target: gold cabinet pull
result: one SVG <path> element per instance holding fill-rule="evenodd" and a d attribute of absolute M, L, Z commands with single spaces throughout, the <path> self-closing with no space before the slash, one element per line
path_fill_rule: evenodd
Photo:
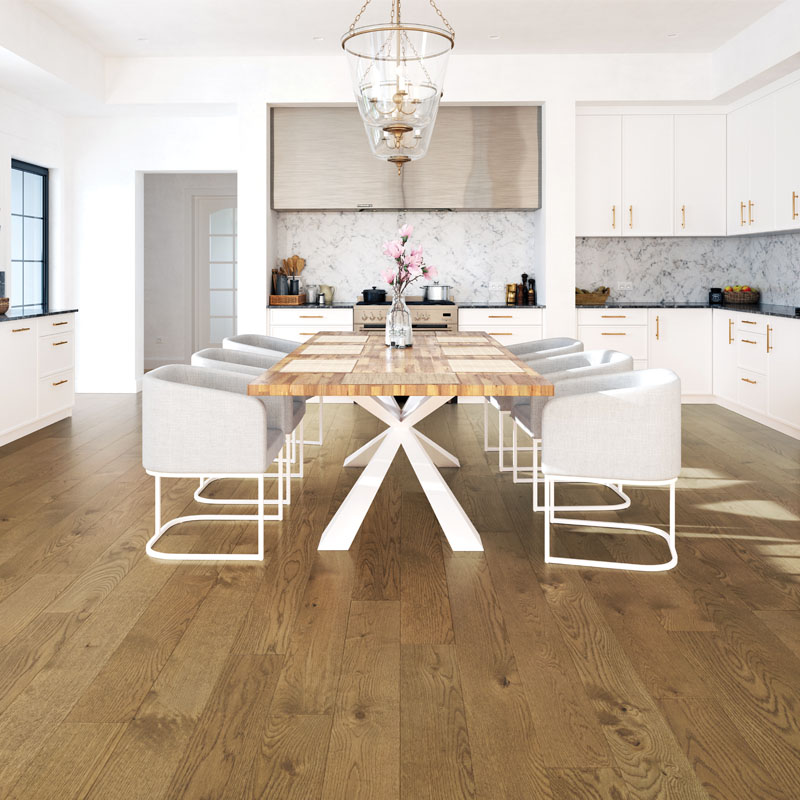
<path fill-rule="evenodd" d="M 300 335 L 305 336 L 312 336 L 317 335 L 313 332 L 300 332 L 299 336 Z"/>
<path fill-rule="evenodd" d="M 746 378 L 741 378 L 742 381 L 751 384 L 755 385 L 757 382 L 757 381 Z"/>
<path fill-rule="evenodd" d="M 656 340 L 660 340 L 660 318 L 658 314 L 656 317 Z"/>
<path fill-rule="evenodd" d="M 513 315 L 488 315 L 489 320 L 490 319 L 509 319 L 513 318 Z"/>
<path fill-rule="evenodd" d="M 612 205 L 612 229 L 616 229 L 616 205 Z"/>
<path fill-rule="evenodd" d="M 299 315 L 300 320 L 301 319 L 323 319 L 325 315 Z"/>
<path fill-rule="evenodd" d="M 682 221 L 681 225 L 682 229 L 685 229 L 686 225 L 686 206 L 682 205 L 681 209 L 682 217 Z"/>
<path fill-rule="evenodd" d="M 734 339 L 732 334 L 734 322 L 732 318 L 728 320 L 729 328 L 728 334 L 729 336 L 729 344 L 733 344 L 734 343 Z"/>
<path fill-rule="evenodd" d="M 754 221 L 752 213 L 752 209 L 755 204 L 753 201 L 748 201 L 748 212 L 749 224 L 752 225 Z"/>
<path fill-rule="evenodd" d="M 740 204 L 740 225 L 743 226 L 747 223 L 746 222 L 744 218 L 745 203 L 742 201 Z"/>
<path fill-rule="evenodd" d="M 633 207 L 631 204 L 629 207 L 629 228 L 632 229 L 633 227 Z"/>
<path fill-rule="evenodd" d="M 773 347 L 770 341 L 770 334 L 772 330 L 773 330 L 771 326 L 767 325 L 766 346 L 766 350 L 768 354 L 773 348 Z"/>
<path fill-rule="evenodd" d="M 510 332 L 489 332 L 487 333 L 491 336 L 509 336 L 513 334 Z"/>
<path fill-rule="evenodd" d="M 606 336 L 624 336 L 627 334 L 624 332 L 601 332 L 601 335 Z"/>
<path fill-rule="evenodd" d="M 758 323 L 756 321 L 752 321 L 743 319 L 743 320 L 740 321 L 744 324 L 748 324 L 755 325 Z"/>
<path fill-rule="evenodd" d="M 23 332 L 32 330 L 28 327 L 22 327 L 24 328 L 12 329 L 12 333 Z"/>
<path fill-rule="evenodd" d="M 69 342 L 65 340 L 65 341 L 56 342 L 52 343 L 52 346 L 59 346 L 68 344 Z"/>
<path fill-rule="evenodd" d="M 61 321 L 59 322 L 55 322 L 51 324 L 54 326 L 60 326 L 69 324 L 69 322 L 67 321 Z"/>
<path fill-rule="evenodd" d="M 60 385 L 68 383 L 68 379 L 63 379 L 54 383 L 53 381 L 52 386 L 56 387 Z"/>
<path fill-rule="evenodd" d="M 742 339 L 740 340 L 744 343 L 755 344 L 753 345 L 757 344 L 757 342 L 752 340 Z"/>
<path fill-rule="evenodd" d="M 792 194 L 792 219 L 796 219 L 799 215 L 796 209 L 796 202 L 798 198 L 798 194 L 793 191 Z"/>
<path fill-rule="evenodd" d="M 617 314 L 619 315 L 601 315 L 601 318 L 626 318 L 627 315 L 621 314 Z"/>

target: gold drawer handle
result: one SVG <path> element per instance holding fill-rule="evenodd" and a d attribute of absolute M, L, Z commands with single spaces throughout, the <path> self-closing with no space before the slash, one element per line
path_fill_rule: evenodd
<path fill-rule="evenodd" d="M 658 314 L 656 317 L 656 331 L 655 336 L 656 340 L 660 340 L 660 318 Z"/>
<path fill-rule="evenodd" d="M 746 378 L 741 378 L 742 381 L 751 384 L 757 384 L 757 381 Z"/>
<path fill-rule="evenodd" d="M 300 332 L 300 334 L 298 335 L 305 336 L 313 336 L 317 334 L 314 332 Z"/>
<path fill-rule="evenodd" d="M 488 315 L 488 318 L 493 319 L 512 319 L 514 315 Z"/>
<path fill-rule="evenodd" d="M 23 332 L 32 330 L 28 327 L 23 327 L 25 328 L 12 329 L 12 333 Z"/>
<path fill-rule="evenodd" d="M 624 332 L 602 332 L 601 335 L 606 336 L 623 336 L 628 335 Z"/>
<path fill-rule="evenodd" d="M 64 345 L 69 343 L 67 340 L 63 341 L 52 343 L 52 346 L 59 346 Z"/>
<path fill-rule="evenodd" d="M 729 322 L 729 329 L 728 333 L 729 337 L 729 344 L 733 344 L 734 343 L 734 339 L 732 333 L 734 323 L 733 319 L 729 319 L 728 324 Z"/>
<path fill-rule="evenodd" d="M 744 324 L 746 324 L 757 325 L 758 323 L 756 321 L 744 320 L 744 319 L 740 321 Z"/>
<path fill-rule="evenodd" d="M 757 342 L 752 340 L 742 339 L 740 340 L 744 343 L 755 344 L 753 345 L 757 344 Z"/>
<path fill-rule="evenodd" d="M 489 332 L 490 337 L 491 336 L 501 336 L 508 335 L 506 336 L 514 335 L 510 332 Z"/>
<path fill-rule="evenodd" d="M 53 326 L 60 326 L 69 324 L 69 322 L 67 321 L 62 321 L 60 322 L 52 323 Z"/>
<path fill-rule="evenodd" d="M 63 379 L 54 383 L 53 381 L 52 386 L 56 387 L 66 383 L 68 383 L 68 379 Z"/>
<path fill-rule="evenodd" d="M 325 315 L 299 315 L 300 320 L 301 319 L 323 319 Z"/>
<path fill-rule="evenodd" d="M 623 315 L 620 314 L 616 315 L 601 315 L 601 318 L 618 318 L 622 319 L 627 318 L 627 315 Z"/>
<path fill-rule="evenodd" d="M 773 347 L 770 342 L 770 334 L 773 329 L 771 326 L 767 325 L 767 334 L 766 345 L 767 353 L 772 352 L 770 351 L 774 348 Z"/>

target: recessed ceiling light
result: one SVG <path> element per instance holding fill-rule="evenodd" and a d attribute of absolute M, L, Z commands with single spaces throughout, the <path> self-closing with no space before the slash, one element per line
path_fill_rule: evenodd
<path fill-rule="evenodd" d="M 147 42 L 150 40 L 146 37 L 139 37 L 138 36 L 137 41 L 142 42 Z"/>
<path fill-rule="evenodd" d="M 677 33 L 668 33 L 667 36 L 667 38 L 676 38 L 680 35 Z"/>
<path fill-rule="evenodd" d="M 492 34 L 487 37 L 491 40 L 497 40 L 501 38 L 501 36 L 496 34 Z"/>
<path fill-rule="evenodd" d="M 324 41 L 324 37 L 320 36 L 313 36 L 312 38 L 314 42 L 315 41 L 319 42 Z"/>

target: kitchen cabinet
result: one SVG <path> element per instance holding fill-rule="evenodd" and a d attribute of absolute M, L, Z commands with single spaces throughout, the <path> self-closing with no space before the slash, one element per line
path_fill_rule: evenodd
<path fill-rule="evenodd" d="M 673 234 L 674 148 L 673 132 L 674 124 L 673 115 L 627 115 L 622 117 L 622 198 L 623 210 L 622 235 L 643 236 L 669 236 Z"/>
<path fill-rule="evenodd" d="M 583 309 L 578 309 L 578 338 L 583 342 L 585 350 L 616 350 L 630 355 L 634 360 L 634 369 L 642 369 L 648 366 L 647 339 L 648 311 L 642 308 L 610 309 Z"/>
<path fill-rule="evenodd" d="M 576 119 L 576 231 L 578 236 L 617 236 L 622 234 L 622 117 L 618 115 L 579 115 Z"/>
<path fill-rule="evenodd" d="M 353 331 L 353 313 L 351 308 L 313 307 L 307 308 L 270 308 L 268 312 L 269 335 L 294 341 L 303 342 L 315 334 L 324 331 Z"/>
<path fill-rule="evenodd" d="M 736 324 L 737 314 L 724 308 L 714 308 L 713 313 L 713 392 L 715 396 L 736 403 L 738 390 L 738 377 L 736 331 Z"/>
<path fill-rule="evenodd" d="M 712 395 L 712 311 L 708 309 L 650 309 L 648 323 L 648 368 L 668 368 L 680 376 L 682 395 Z"/>
<path fill-rule="evenodd" d="M 727 160 L 728 190 L 727 230 L 728 234 L 765 232 L 775 229 L 775 174 L 776 170 L 775 131 L 775 95 L 771 94 L 732 112 L 728 116 Z"/>
<path fill-rule="evenodd" d="M 0 323 L 0 363 L 5 374 L 9 379 L 4 381 L 3 390 L 0 394 L 0 435 L 36 420 L 37 366 L 37 341 L 35 320 L 21 320 Z M 0 437 L 0 444 L 4 443 Z"/>
<path fill-rule="evenodd" d="M 676 115 L 674 119 L 675 127 L 675 183 L 674 230 L 676 236 L 724 236 L 726 232 L 726 115 Z"/>
<path fill-rule="evenodd" d="M 517 344 L 529 341 L 539 341 L 542 337 L 542 309 L 532 308 L 500 307 L 502 308 L 459 308 L 458 329 L 462 331 L 482 331 L 487 333 L 503 345 Z"/>
<path fill-rule="evenodd" d="M 766 317 L 767 329 L 765 341 L 767 348 L 767 413 L 769 417 L 800 430 L 800 320 L 774 317 Z"/>
<path fill-rule="evenodd" d="M 777 92 L 775 98 L 775 224 L 776 230 L 788 230 L 800 228 L 800 142 L 798 138 L 800 130 L 800 81 Z"/>

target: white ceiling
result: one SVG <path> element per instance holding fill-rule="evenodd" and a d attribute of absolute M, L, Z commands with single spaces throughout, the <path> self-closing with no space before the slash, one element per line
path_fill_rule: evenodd
<path fill-rule="evenodd" d="M 436 0 L 457 31 L 456 52 L 496 54 L 544 53 L 662 53 L 711 52 L 779 4 L 780 0 L 532 0 Z M 338 51 L 340 35 L 348 28 L 363 0 L 26 0 L 106 56 L 241 56 L 326 54 Z M 426 0 L 403 0 L 404 19 L 435 24 L 438 19 Z M 373 0 L 361 23 L 377 22 L 388 16 L 389 0 Z"/>

